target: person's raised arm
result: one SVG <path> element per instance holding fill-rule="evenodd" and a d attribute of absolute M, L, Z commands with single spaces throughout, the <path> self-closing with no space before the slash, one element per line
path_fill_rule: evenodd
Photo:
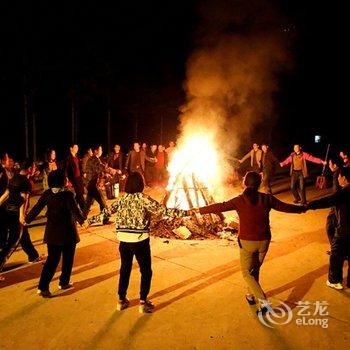
<path fill-rule="evenodd" d="M 239 163 L 242 163 L 251 156 L 251 151 L 249 151 L 243 158 L 239 159 Z"/>
<path fill-rule="evenodd" d="M 4 193 L 0 196 L 0 207 L 9 197 L 9 191 L 7 188 Z"/>
<path fill-rule="evenodd" d="M 281 201 L 275 197 L 271 195 L 271 207 L 276 210 L 281 212 L 292 213 L 302 213 L 306 211 L 306 207 L 301 205 L 295 205 L 286 203 Z"/>
<path fill-rule="evenodd" d="M 204 207 L 199 208 L 199 213 L 202 214 L 207 214 L 212 213 L 216 214 L 227 211 L 236 210 L 237 208 L 237 203 L 238 197 L 237 197 L 225 202 L 212 204 Z"/>
<path fill-rule="evenodd" d="M 316 209 L 320 209 L 332 207 L 336 205 L 342 201 L 343 199 L 343 193 L 339 191 L 329 196 L 324 197 L 320 199 L 312 201 L 307 205 L 307 208 L 312 210 Z"/>
<path fill-rule="evenodd" d="M 157 215 L 162 216 L 167 216 L 172 217 L 179 218 L 191 215 L 192 213 L 191 211 L 171 208 L 167 208 L 166 206 L 161 204 L 149 196 L 147 195 L 143 195 L 142 199 L 146 209 L 150 212 Z"/>
<path fill-rule="evenodd" d="M 120 196 L 119 198 L 110 205 L 112 206 L 106 206 L 100 213 L 89 218 L 87 220 L 88 225 L 97 224 L 101 224 L 106 220 L 113 214 L 116 212 L 119 206 L 120 200 Z"/>
<path fill-rule="evenodd" d="M 280 163 L 278 159 L 277 158 L 274 153 L 271 152 L 271 156 L 273 164 L 278 165 L 280 165 Z"/>
<path fill-rule="evenodd" d="M 315 157 L 308 153 L 304 152 L 303 151 L 303 155 L 306 160 L 317 164 L 321 164 L 325 165 L 326 163 L 327 162 L 322 160 L 322 159 Z"/>
<path fill-rule="evenodd" d="M 153 163 L 157 162 L 156 161 L 155 159 L 157 158 L 149 157 L 146 152 L 144 152 L 145 156 L 145 159 L 150 162 Z"/>
<path fill-rule="evenodd" d="M 285 160 L 279 163 L 281 167 L 283 167 L 292 163 L 292 155 L 289 155 Z"/>
<path fill-rule="evenodd" d="M 69 192 L 71 195 L 68 196 L 68 203 L 69 209 L 73 216 L 75 220 L 79 222 L 79 223 L 81 226 L 84 222 L 86 218 L 82 213 L 78 206 L 78 205 L 74 197 L 73 193 Z"/>
<path fill-rule="evenodd" d="M 19 210 L 19 220 L 22 225 L 24 225 L 26 224 L 25 219 L 25 215 L 28 207 L 29 201 L 29 193 L 22 193 L 20 194 L 24 201 Z"/>
<path fill-rule="evenodd" d="M 32 209 L 29 212 L 26 216 L 25 218 L 25 222 L 28 224 L 34 220 L 39 214 L 46 205 L 47 203 L 47 201 L 46 196 L 47 198 L 46 192 L 44 192 L 39 199 Z"/>

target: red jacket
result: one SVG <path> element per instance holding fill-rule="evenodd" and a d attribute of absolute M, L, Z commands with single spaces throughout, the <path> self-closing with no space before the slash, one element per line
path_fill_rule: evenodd
<path fill-rule="evenodd" d="M 320 158 L 314 157 L 311 155 L 305 152 L 301 152 L 302 160 L 303 160 L 302 167 L 303 176 L 306 177 L 308 176 L 306 161 L 310 161 L 314 163 L 321 164 L 323 164 L 323 162 Z M 281 167 L 291 164 L 290 173 L 291 174 L 292 174 L 293 168 L 293 157 L 297 154 L 294 152 L 292 153 L 291 153 L 289 157 L 287 157 L 284 161 L 280 163 Z"/>
<path fill-rule="evenodd" d="M 257 204 L 252 204 L 244 191 L 242 194 L 226 202 L 210 205 L 199 209 L 201 214 L 218 213 L 232 210 L 236 210 L 238 214 L 240 223 L 239 228 L 239 239 L 255 241 L 267 240 L 271 238 L 269 215 L 271 209 L 274 209 L 278 211 L 292 213 L 300 213 L 305 211 L 304 207 L 289 204 L 282 202 L 272 195 L 258 192 L 258 199 Z"/>

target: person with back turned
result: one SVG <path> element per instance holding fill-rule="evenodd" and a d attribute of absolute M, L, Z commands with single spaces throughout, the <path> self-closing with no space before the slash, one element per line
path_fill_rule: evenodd
<path fill-rule="evenodd" d="M 335 231 L 331 243 L 330 264 L 328 278 L 326 285 L 332 288 L 339 290 L 343 289 L 343 267 L 345 260 L 348 260 L 347 288 L 350 288 L 350 167 L 340 167 L 339 170 L 338 181 L 341 189 L 329 196 L 310 202 L 307 209 L 317 209 L 334 207 L 335 219 Z"/>
<path fill-rule="evenodd" d="M 86 219 L 79 209 L 72 192 L 65 189 L 66 176 L 63 170 L 56 170 L 49 173 L 48 179 L 49 189 L 43 193 L 35 205 L 26 216 L 22 224 L 29 224 L 37 217 L 44 207 L 47 207 L 46 215 L 47 219 L 44 236 L 44 243 L 47 243 L 48 256 L 42 271 L 37 292 L 41 296 L 47 298 L 51 297 L 51 293 L 49 287 L 51 281 L 56 271 L 58 265 L 62 256 L 62 265 L 61 274 L 59 278 L 59 289 L 67 289 L 73 286 L 70 279 L 74 259 L 76 244 L 80 241 L 76 226 L 76 220 L 82 225 Z"/>
<path fill-rule="evenodd" d="M 118 197 L 116 201 L 112 203 L 110 207 L 106 207 L 101 214 L 92 217 L 87 220 L 87 224 L 102 223 L 115 213 L 115 219 L 117 238 L 119 241 L 119 250 L 121 261 L 118 290 L 119 300 L 117 304 L 117 310 L 121 311 L 129 306 L 129 301 L 127 298 L 127 292 L 132 266 L 134 255 L 139 265 L 141 275 L 140 296 L 139 313 L 149 313 L 153 311 L 154 307 L 153 303 L 147 298 L 150 290 L 152 276 L 150 242 L 150 230 L 151 214 L 159 215 L 178 218 L 193 214 L 193 212 L 184 210 L 167 208 L 149 196 L 143 193 L 144 187 L 144 182 L 142 176 L 138 171 L 130 174 L 126 182 L 125 189 L 126 193 Z"/>
<path fill-rule="evenodd" d="M 288 213 L 301 213 L 305 211 L 305 207 L 284 203 L 272 195 L 259 192 L 258 190 L 261 183 L 261 176 L 256 172 L 248 172 L 245 176 L 243 180 L 245 188 L 243 193 L 233 198 L 226 202 L 214 204 L 196 209 L 200 214 L 219 213 L 227 211 L 236 210 L 239 217 L 239 225 L 238 240 L 240 255 L 240 261 L 243 277 L 248 286 L 250 292 L 246 295 L 246 299 L 250 305 L 259 303 L 259 309 L 257 312 L 265 313 L 272 310 L 269 302 L 259 282 L 259 272 L 268 250 L 271 239 L 271 234 L 269 216 L 271 209 Z"/>

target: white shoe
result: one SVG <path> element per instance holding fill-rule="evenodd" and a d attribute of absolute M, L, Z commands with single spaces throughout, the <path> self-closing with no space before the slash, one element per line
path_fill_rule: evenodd
<path fill-rule="evenodd" d="M 338 290 L 342 290 L 343 289 L 343 285 L 340 283 L 330 283 L 327 279 L 326 285 L 331 288 Z"/>

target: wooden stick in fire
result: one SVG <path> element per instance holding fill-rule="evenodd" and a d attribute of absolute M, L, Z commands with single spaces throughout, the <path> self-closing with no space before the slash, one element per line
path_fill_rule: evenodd
<path fill-rule="evenodd" d="M 192 200 L 189 194 L 188 185 L 186 180 L 184 176 L 183 176 L 182 180 L 184 192 L 185 192 L 186 198 L 190 208 L 192 209 L 194 207 L 193 204 Z M 196 220 L 198 224 L 200 224 L 197 216 L 195 215 Z"/>
<path fill-rule="evenodd" d="M 192 175 L 192 179 L 194 188 L 196 193 L 197 201 L 197 208 L 201 207 L 200 206 L 197 190 L 198 191 L 200 192 L 206 206 L 207 205 L 209 204 L 207 199 L 205 195 L 204 196 L 203 188 L 204 187 L 199 184 L 198 183 L 193 173 Z M 214 220 L 212 214 L 209 214 L 209 218 L 212 223 L 214 222 Z"/>

